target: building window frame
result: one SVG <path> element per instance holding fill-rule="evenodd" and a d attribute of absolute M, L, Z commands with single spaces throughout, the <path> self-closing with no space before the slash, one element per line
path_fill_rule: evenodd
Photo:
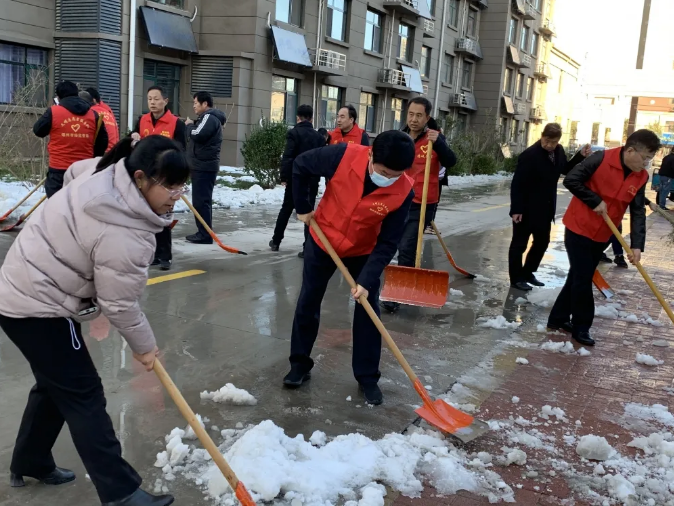
<path fill-rule="evenodd" d="M 529 43 L 530 27 L 526 26 L 527 25 L 523 23 L 523 25 L 521 31 L 520 49 L 524 52 L 527 52 Z"/>
<path fill-rule="evenodd" d="M 525 90 L 525 80 L 526 76 L 523 74 L 519 72 L 517 72 L 516 83 L 516 97 L 521 100 L 524 96 Z"/>
<path fill-rule="evenodd" d="M 500 119 L 500 127 L 501 141 L 503 145 L 509 143 L 510 139 L 509 140 L 510 131 L 508 121 L 509 123 L 509 118 L 502 116 Z"/>
<path fill-rule="evenodd" d="M 504 81 L 503 94 L 507 96 L 512 96 L 514 88 L 514 80 L 515 70 L 509 67 L 506 67 L 504 77 Z"/>
<path fill-rule="evenodd" d="M 538 33 L 534 32 L 531 34 L 530 49 L 530 53 L 532 57 L 537 58 L 538 58 L 539 43 L 540 37 Z"/>
<path fill-rule="evenodd" d="M 366 92 L 360 92 L 359 117 L 365 131 L 369 133 L 373 133 L 376 132 L 376 117 L 377 97 L 375 94 Z"/>
<path fill-rule="evenodd" d="M 453 55 L 445 52 L 443 64 L 445 68 L 444 69 L 444 82 L 448 84 L 453 84 L 455 75 L 455 65 L 456 57 Z"/>
<path fill-rule="evenodd" d="M 182 70 L 182 66 L 151 59 L 150 57 L 143 60 L 143 92 L 147 95 L 147 89 L 151 86 L 160 86 L 164 89 L 168 96 L 169 100 L 167 107 L 173 114 L 180 115 L 180 86 Z M 147 106 L 147 100 L 143 100 L 143 104 L 142 113 L 150 112 Z M 173 72 L 173 77 L 168 77 L 168 72 L 171 68 Z M 150 65 L 154 65 L 154 72 L 151 71 Z"/>
<path fill-rule="evenodd" d="M 509 25 L 509 29 L 508 40 L 509 44 L 517 46 L 517 42 L 519 27 L 519 21 L 516 17 L 511 17 Z"/>
<path fill-rule="evenodd" d="M 535 81 L 533 77 L 529 77 L 527 80 L 526 100 L 530 102 L 533 102 L 535 87 Z"/>
<path fill-rule="evenodd" d="M 412 44 L 414 39 L 414 34 L 413 27 L 405 23 L 400 22 L 398 29 L 398 58 L 410 63 L 413 52 Z"/>
<path fill-rule="evenodd" d="M 366 12 L 366 23 L 365 30 L 364 49 L 370 51 L 380 54 L 382 53 L 382 26 L 385 20 L 385 15 L 375 10 L 368 8 Z"/>
<path fill-rule="evenodd" d="M 422 78 L 430 79 L 430 74 L 432 54 L 432 50 L 430 47 L 423 45 L 421 48 L 421 52 L 419 70 Z"/>
<path fill-rule="evenodd" d="M 270 117 L 272 121 L 283 121 L 288 125 L 293 127 L 296 123 L 296 113 L 298 105 L 299 89 L 299 79 L 276 75 L 272 75 L 272 83 Z M 281 108 L 281 114 L 275 113 L 275 102 L 278 104 L 276 109 Z"/>
<path fill-rule="evenodd" d="M 519 143 L 519 127 L 520 121 L 515 119 L 514 118 L 511 122 L 511 130 L 509 135 L 510 141 L 510 143 L 515 144 Z"/>
<path fill-rule="evenodd" d="M 464 60 L 463 63 L 462 75 L 462 79 L 461 84 L 463 89 L 471 89 L 472 85 L 473 73 L 473 69 L 474 63 L 468 60 Z"/>
<path fill-rule="evenodd" d="M 328 85 L 321 85 L 320 106 L 320 113 L 322 117 L 318 121 L 320 126 L 330 129 L 334 129 L 336 121 L 337 114 L 339 110 L 343 105 L 343 97 L 344 93 L 342 88 Z"/>
<path fill-rule="evenodd" d="M 541 12 L 542 0 L 532 0 L 531 2 L 533 7 L 539 12 Z"/>
<path fill-rule="evenodd" d="M 399 130 L 403 127 L 404 121 L 404 112 L 406 108 L 406 100 L 399 98 L 391 98 L 391 128 L 394 130 Z"/>
<path fill-rule="evenodd" d="M 275 19 L 284 23 L 299 27 L 303 27 L 304 9 L 304 0 L 276 0 L 276 4 Z"/>
<path fill-rule="evenodd" d="M 435 16 L 436 2 L 436 0 L 426 0 L 429 11 L 432 16 Z"/>
<path fill-rule="evenodd" d="M 477 38 L 478 18 L 479 14 L 477 9 L 473 9 L 473 8 L 469 6 L 468 11 L 466 25 L 466 33 L 468 37 L 473 38 Z"/>
<path fill-rule="evenodd" d="M 449 18 L 448 23 L 452 28 L 458 29 L 460 8 L 460 0 L 449 0 Z"/>
<path fill-rule="evenodd" d="M 36 92 L 28 104 L 21 102 L 22 105 L 29 105 L 39 107 L 47 105 L 49 93 L 49 51 L 42 48 L 5 42 L 0 43 L 0 68 L 5 69 L 0 79 L 4 80 L 4 76 L 8 77 L 6 89 L 0 97 L 0 104 L 16 104 L 16 94 L 20 89 L 34 85 L 43 90 L 38 97 Z"/>
<path fill-rule="evenodd" d="M 349 4 L 349 0 L 328 0 L 327 3 L 326 28 L 326 36 L 343 42 L 347 42 L 348 34 Z M 336 33 L 339 27 L 334 24 L 341 19 L 341 33 Z"/>

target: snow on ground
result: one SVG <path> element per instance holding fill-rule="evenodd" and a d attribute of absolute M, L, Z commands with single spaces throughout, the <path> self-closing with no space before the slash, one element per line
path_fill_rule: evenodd
<path fill-rule="evenodd" d="M 651 366 L 656 366 L 664 364 L 664 361 L 656 359 L 650 355 L 638 353 L 636 355 L 635 361 L 640 364 Z"/>
<path fill-rule="evenodd" d="M 205 391 L 200 393 L 200 398 L 203 400 L 211 400 L 217 403 L 241 405 L 256 405 L 257 401 L 255 397 L 251 395 L 248 391 L 235 387 L 232 383 L 228 383 L 217 391 L 211 392 Z"/>
<path fill-rule="evenodd" d="M 512 179 L 512 174 L 501 172 L 494 175 L 476 175 L 454 176 L 448 176 L 448 185 L 449 189 L 460 188 L 489 184 L 506 181 Z"/>
<path fill-rule="evenodd" d="M 623 303 L 617 301 L 601 305 L 595 305 L 595 316 L 606 319 L 620 320 L 632 323 L 638 323 L 647 324 L 658 327 L 664 326 L 663 324 L 646 313 L 643 313 L 641 317 L 627 311 L 623 310 Z"/>
<path fill-rule="evenodd" d="M 465 295 L 463 291 L 456 289 L 450 288 L 450 296 L 459 298 L 464 296 Z"/>
<path fill-rule="evenodd" d="M 477 323 L 479 327 L 491 328 L 498 329 L 516 329 L 523 323 L 519 322 L 510 322 L 506 320 L 506 318 L 501 315 L 499 315 L 494 318 L 481 317 L 477 319 Z"/>
<path fill-rule="evenodd" d="M 547 289 L 536 287 L 534 287 L 532 291 L 528 293 L 527 298 L 529 302 L 535 305 L 545 308 L 552 307 L 558 296 L 561 291 L 561 287 L 557 288 L 551 288 Z"/>
<path fill-rule="evenodd" d="M 25 183 L 2 181 L 0 179 L 0 217 L 13 207 L 32 190 L 33 186 L 28 187 Z M 7 224 L 14 223 L 22 214 L 26 212 L 44 196 L 44 189 L 40 188 L 25 202 L 7 218 Z"/>
<path fill-rule="evenodd" d="M 524 365 L 528 365 L 529 363 L 529 361 L 525 358 L 521 357 L 517 357 L 516 362 L 518 364 Z"/>

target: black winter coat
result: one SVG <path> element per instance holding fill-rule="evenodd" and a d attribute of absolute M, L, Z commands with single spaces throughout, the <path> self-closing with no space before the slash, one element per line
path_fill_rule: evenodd
<path fill-rule="evenodd" d="M 659 170 L 658 174 L 662 177 L 674 178 L 674 154 L 669 154 L 663 158 L 660 170 Z"/>
<path fill-rule="evenodd" d="M 325 146 L 325 140 L 324 136 L 314 129 L 311 121 L 302 121 L 293 128 L 288 131 L 285 150 L 282 158 L 280 170 L 280 176 L 281 182 L 288 183 L 292 182 L 293 165 L 295 158 L 307 151 L 317 148 Z"/>
<path fill-rule="evenodd" d="M 584 160 L 580 151 L 568 162 L 563 146 L 558 145 L 555 151 L 555 164 L 551 160 L 549 154 L 538 141 L 519 155 L 518 162 L 511 186 L 511 201 L 510 216 L 521 213 L 529 223 L 543 225 L 554 221 L 556 212 L 557 190 L 560 175 L 566 175 L 571 169 Z"/>
<path fill-rule="evenodd" d="M 211 108 L 201 115 L 195 123 L 186 126 L 188 146 L 187 151 L 190 161 L 192 169 L 201 171 L 212 172 L 218 172 L 220 164 L 220 155 L 223 137 L 222 128 L 226 121 L 225 113 L 217 109 Z"/>

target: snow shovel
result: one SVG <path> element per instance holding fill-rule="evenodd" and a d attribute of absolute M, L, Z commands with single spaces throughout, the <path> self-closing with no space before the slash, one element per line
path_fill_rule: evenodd
<path fill-rule="evenodd" d="M 666 301 L 663 296 L 641 264 L 640 262 L 635 262 L 635 265 L 654 294 L 673 323 L 674 323 L 674 314 L 668 303 Z M 634 254 L 615 225 L 608 216 L 609 215 L 604 214 L 604 219 L 611 230 L 629 256 Z"/>
<path fill-rule="evenodd" d="M 29 193 L 12 208 L 10 210 L 0 217 L 0 222 L 4 221 L 22 204 L 38 189 L 45 183 L 46 179 L 45 178 L 37 184 Z"/>
<path fill-rule="evenodd" d="M 180 220 L 174 219 L 168 227 L 171 231 L 173 229 L 178 222 Z"/>
<path fill-rule="evenodd" d="M 380 298 L 384 301 L 389 301 L 419 306 L 439 308 L 446 304 L 449 287 L 449 273 L 444 271 L 421 269 L 421 256 L 423 245 L 428 188 L 429 184 L 431 159 L 433 143 L 429 141 L 427 146 L 425 172 L 416 253 L 415 268 L 390 265 L 385 268 L 385 283 Z"/>
<path fill-rule="evenodd" d="M 228 252 L 236 254 L 247 255 L 247 253 L 243 251 L 224 245 L 217 236 L 214 232 L 206 223 L 187 198 L 183 194 L 182 199 L 194 215 L 199 221 L 209 234 L 219 247 Z"/>
<path fill-rule="evenodd" d="M 224 476 L 240 502 L 244 506 L 255 506 L 255 503 L 249 493 L 244 484 L 240 481 L 223 456 L 216 445 L 197 419 L 194 413 L 172 380 L 159 360 L 155 358 L 154 365 L 154 370 L 160 381 L 171 397 L 181 413 L 187 421 Z"/>
<path fill-rule="evenodd" d="M 435 224 L 433 220 L 430 223 L 433 230 L 435 234 L 438 238 L 447 256 L 450 263 L 455 270 L 461 274 L 471 279 L 475 279 L 476 275 L 472 274 L 465 270 L 459 267 L 455 262 L 449 250 L 441 236 L 440 233 Z"/>
<path fill-rule="evenodd" d="M 429 423 L 442 431 L 453 435 L 464 442 L 468 442 L 478 437 L 489 430 L 488 424 L 451 406 L 441 399 L 432 400 L 419 379 L 406 360 L 365 296 L 359 297 L 359 302 L 368 314 L 384 339 L 387 345 L 406 373 L 423 402 L 423 406 L 414 411 Z M 351 288 L 356 288 L 357 284 L 333 248 L 317 223 L 312 218 L 310 225 Z"/>
<path fill-rule="evenodd" d="M 17 222 L 13 224 L 0 229 L 0 232 L 4 232 L 13 230 L 16 227 L 23 223 L 46 199 L 47 197 L 45 194 L 28 212 L 20 216 Z"/>
<path fill-rule="evenodd" d="M 615 292 L 613 290 L 603 277 L 598 270 L 596 270 L 593 277 L 593 282 L 598 290 L 604 295 L 606 299 L 610 299 L 615 296 Z"/>

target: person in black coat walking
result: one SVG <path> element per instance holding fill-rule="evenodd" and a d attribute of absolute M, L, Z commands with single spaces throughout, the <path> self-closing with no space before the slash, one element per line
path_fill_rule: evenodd
<path fill-rule="evenodd" d="M 560 176 L 567 173 L 591 153 L 591 148 L 588 143 L 568 162 L 564 149 L 559 143 L 562 136 L 562 127 L 556 123 L 549 123 L 544 129 L 541 139 L 520 154 L 511 187 L 511 204 L 510 213 L 513 223 L 513 234 L 509 252 L 509 274 L 512 287 L 526 292 L 533 288 L 529 285 L 544 286 L 534 275 L 540 265 L 550 241 L 551 226 L 556 214 L 557 188 Z M 523 266 L 522 257 L 533 234 L 533 243 Z"/>
<path fill-rule="evenodd" d="M 326 138 L 313 128 L 312 122 L 313 114 L 313 108 L 309 105 L 300 105 L 297 110 L 297 122 L 294 128 L 288 131 L 286 145 L 281 162 L 280 175 L 281 182 L 285 187 L 284 200 L 276 222 L 274 233 L 269 245 L 272 251 L 278 251 L 283 238 L 286 227 L 294 209 L 293 190 L 292 185 L 293 163 L 298 156 L 307 151 L 325 146 Z M 310 192 L 310 199 L 312 206 L 315 204 L 320 178 L 312 178 Z M 308 232 L 308 227 L 305 226 L 305 240 Z M 303 249 L 298 256 L 303 259 Z"/>
<path fill-rule="evenodd" d="M 658 204 L 660 208 L 666 210 L 666 201 L 672 188 L 672 182 L 674 179 L 674 146 L 668 155 L 663 158 L 660 169 L 658 173 L 660 177 L 660 189 L 658 195 Z"/>
<path fill-rule="evenodd" d="M 208 225 L 212 228 L 212 201 L 213 191 L 220 164 L 220 155 L 223 135 L 222 130 L 226 120 L 225 114 L 221 111 L 213 108 L 213 100 L 211 94 L 203 90 L 193 95 L 193 108 L 198 117 L 195 123 L 189 117 L 186 121 L 188 147 L 187 151 L 191 166 L 192 202 L 197 211 Z M 185 240 L 197 244 L 213 244 L 213 239 L 195 216 L 197 233 L 187 236 Z"/>

